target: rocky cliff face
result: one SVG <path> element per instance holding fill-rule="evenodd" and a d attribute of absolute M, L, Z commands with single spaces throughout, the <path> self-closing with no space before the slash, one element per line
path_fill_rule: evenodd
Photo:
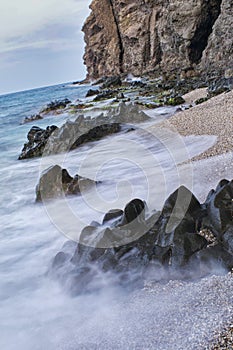
<path fill-rule="evenodd" d="M 156 74 L 173 72 L 185 75 L 192 74 L 198 71 L 210 71 L 215 70 L 223 72 L 228 68 L 233 67 L 233 2 L 229 0 L 93 0 L 90 6 L 92 10 L 83 27 L 86 45 L 84 59 L 88 72 L 88 78 L 95 79 L 104 75 L 113 75 L 121 73 L 130 73 L 137 75 L 148 73 Z"/>

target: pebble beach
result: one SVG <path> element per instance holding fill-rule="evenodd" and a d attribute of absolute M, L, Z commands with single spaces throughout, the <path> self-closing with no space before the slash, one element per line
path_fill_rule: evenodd
<path fill-rule="evenodd" d="M 233 132 L 233 91 L 229 92 L 213 97 L 207 101 L 195 106 L 190 109 L 176 113 L 173 117 L 171 117 L 167 123 L 171 127 L 176 129 L 178 133 L 184 136 L 193 135 L 217 135 L 217 142 L 209 149 L 200 155 L 194 158 L 194 160 L 199 160 L 233 151 L 233 140 L 232 136 Z M 206 96 L 206 89 L 200 89 L 183 96 L 186 102 L 190 103 L 194 100 Z"/>

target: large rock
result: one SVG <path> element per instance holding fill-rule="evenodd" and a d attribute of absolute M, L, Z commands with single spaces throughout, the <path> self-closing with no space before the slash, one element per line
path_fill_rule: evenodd
<path fill-rule="evenodd" d="M 110 111 L 106 116 L 102 113 L 98 116 L 94 118 L 89 116 L 85 117 L 80 114 L 74 122 L 68 121 L 58 129 L 56 126 L 48 126 L 45 130 L 34 126 L 28 133 L 28 143 L 25 144 L 21 153 L 18 159 L 23 159 L 42 156 L 42 154 L 47 155 L 70 151 L 85 143 L 98 140 L 106 136 L 114 133 L 118 133 L 121 129 L 121 124 L 129 124 L 142 122 L 151 119 L 146 114 L 139 110 L 138 106 L 131 105 L 127 105 L 123 101 L 115 111 Z"/>
<path fill-rule="evenodd" d="M 62 169 L 60 166 L 56 165 L 45 170 L 40 177 L 39 182 L 36 188 L 36 201 L 39 202 L 68 195 L 77 195 L 86 190 L 94 186 L 96 182 L 87 178 L 82 177 L 78 175 L 75 175 L 74 178 L 70 176 L 66 169 Z"/>
<path fill-rule="evenodd" d="M 33 126 L 28 133 L 27 138 L 28 138 L 28 142 L 24 144 L 24 146 L 19 157 L 17 158 L 20 160 L 35 157 L 42 156 L 43 153 L 46 145 L 49 138 L 53 133 L 54 131 L 58 129 L 57 126 L 53 125 L 49 126 L 45 129 L 40 128 L 36 126 Z"/>
<path fill-rule="evenodd" d="M 84 59 L 88 72 L 88 78 L 96 79 L 102 76 L 113 76 L 122 73 L 131 73 L 135 75 L 141 75 L 145 73 L 165 73 L 172 77 L 172 73 L 190 76 L 200 71 L 205 73 L 212 72 L 216 74 L 227 72 L 232 68 L 233 58 L 233 27 L 232 23 L 233 13 L 233 3 L 228 0 L 192 0 L 184 2 L 177 0 L 170 1 L 160 0 L 156 1 L 150 0 L 143 1 L 139 0 L 132 1 L 106 0 L 93 0 L 90 5 L 91 13 L 84 24 L 83 28 L 86 45 Z"/>

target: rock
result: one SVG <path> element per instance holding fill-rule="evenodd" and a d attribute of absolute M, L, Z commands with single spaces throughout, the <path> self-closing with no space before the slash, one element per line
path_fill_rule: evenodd
<path fill-rule="evenodd" d="M 177 75 L 182 77 L 191 78 L 200 74 L 221 76 L 232 67 L 233 59 L 232 45 L 233 41 L 233 31 L 232 20 L 233 4 L 227 0 L 192 0 L 181 7 L 179 0 L 170 1 L 143 1 L 137 0 L 133 2 L 121 1 L 92 0 L 90 7 L 91 12 L 83 27 L 84 37 L 86 44 L 84 59 L 87 69 L 89 79 L 97 79 L 102 76 L 111 76 L 131 73 L 136 76 L 149 73 L 153 76 L 164 74 L 168 80 Z"/>
<path fill-rule="evenodd" d="M 21 124 L 29 123 L 30 122 L 43 119 L 43 117 L 39 114 L 35 114 L 37 115 L 32 115 L 29 117 L 25 117 Z"/>
<path fill-rule="evenodd" d="M 179 104 L 184 104 L 185 102 L 185 101 L 182 96 L 177 96 L 173 97 L 169 97 L 169 98 L 165 100 L 165 104 L 172 106 L 181 105 Z"/>
<path fill-rule="evenodd" d="M 122 85 L 122 82 L 120 76 L 117 75 L 117 76 L 108 77 L 103 83 L 102 86 L 102 88 L 107 89 L 113 87 L 117 87 Z"/>
<path fill-rule="evenodd" d="M 124 225 L 132 222 L 138 218 L 139 216 L 143 217 L 144 220 L 145 218 L 145 202 L 139 199 L 134 199 L 127 204 L 124 210 L 122 221 L 122 225 Z"/>
<path fill-rule="evenodd" d="M 120 209 L 113 209 L 109 211 L 105 214 L 105 215 L 103 219 L 102 224 L 108 223 L 109 221 L 113 221 L 112 220 L 121 218 L 123 214 L 123 211 Z"/>
<path fill-rule="evenodd" d="M 24 146 L 19 157 L 17 158 L 20 160 L 29 158 L 42 156 L 44 150 L 49 138 L 57 129 L 58 131 L 58 127 L 54 125 L 50 126 L 49 126 L 45 129 L 40 128 L 36 126 L 33 126 L 28 133 L 27 138 L 28 138 L 28 142 L 24 144 Z"/>
<path fill-rule="evenodd" d="M 94 102 L 98 102 L 103 100 L 110 99 L 116 97 L 116 96 L 118 92 L 113 90 L 104 90 L 103 92 L 99 93 L 98 94 L 93 100 Z"/>
<path fill-rule="evenodd" d="M 64 250 L 54 260 L 55 271 L 62 271 L 61 265 L 64 264 L 65 275 L 61 273 L 61 277 L 72 286 L 72 290 L 76 290 L 79 294 L 97 287 L 101 288 L 97 274 L 107 274 L 112 276 L 114 283 L 121 284 L 135 285 L 136 280 L 142 280 L 148 273 L 153 280 L 153 274 L 156 279 L 159 274 L 158 269 L 163 268 L 163 276 L 167 275 L 167 279 L 174 278 L 197 278 L 205 276 L 211 273 L 223 273 L 233 268 L 233 222 L 229 215 L 229 209 L 232 213 L 232 181 L 222 180 L 214 190 L 210 191 L 205 203 L 201 205 L 195 196 L 186 188 L 182 186 L 172 193 L 165 202 L 162 212 L 155 212 L 149 216 L 146 203 L 139 199 L 134 199 L 125 206 L 124 211 L 119 209 L 111 210 L 105 214 L 102 225 L 96 224 L 85 227 L 81 232 L 80 240 L 72 257 Z M 208 222 L 214 227 L 216 223 L 214 218 L 215 212 L 208 212 L 212 204 L 218 209 L 221 214 L 217 213 L 221 220 L 227 218 L 227 222 L 224 221 L 224 232 L 214 241 L 209 243 L 199 232 L 202 227 Z M 73 279 L 74 269 L 78 277 L 81 273 L 81 279 L 77 278 Z M 85 287 L 81 288 L 80 283 L 86 283 Z M 84 275 L 81 269 L 85 269 L 86 277 Z"/>
<path fill-rule="evenodd" d="M 229 182 L 228 180 L 222 180 L 218 185 L 215 191 L 213 191 L 209 196 L 208 201 L 206 204 L 208 216 L 205 223 L 207 227 L 209 227 L 217 238 L 220 239 L 224 233 L 225 233 L 229 226 L 233 225 L 232 211 L 233 213 L 233 181 Z"/>
<path fill-rule="evenodd" d="M 82 135 L 75 141 L 71 147 L 71 150 L 76 148 L 82 144 L 92 141 L 96 141 L 108 135 L 119 132 L 121 129 L 120 124 L 118 123 L 112 123 L 110 124 L 105 124 L 97 126 L 93 128 L 89 131 L 86 133 Z"/>
<path fill-rule="evenodd" d="M 89 97 L 99 94 L 99 90 L 95 89 L 96 90 L 92 89 L 89 89 L 85 97 Z"/>
<path fill-rule="evenodd" d="M 233 77 L 229 77 L 231 78 L 223 78 L 217 79 L 211 82 L 208 87 L 208 96 L 210 97 L 215 96 L 224 92 L 228 92 L 233 89 Z"/>
<path fill-rule="evenodd" d="M 72 102 L 68 99 L 66 98 L 62 100 L 58 100 L 52 101 L 48 104 L 47 104 L 45 108 L 44 108 L 39 112 L 42 114 L 47 114 L 51 112 L 58 111 L 63 109 L 66 108 L 67 105 L 71 103 Z"/>
<path fill-rule="evenodd" d="M 117 109 L 111 110 L 106 116 L 102 113 L 95 118 L 81 116 L 80 114 L 74 122 L 68 121 L 58 129 L 56 126 L 47 127 L 46 130 L 37 127 L 33 127 L 28 134 L 29 143 L 25 144 L 19 158 L 20 159 L 42 156 L 42 154 L 46 155 L 55 154 L 63 152 L 67 152 L 76 148 L 85 143 L 95 141 L 112 134 L 121 131 L 121 124 L 127 124 L 138 123 L 150 120 L 150 117 L 144 113 L 139 111 L 138 107 L 135 105 L 127 105 L 122 101 Z"/>
<path fill-rule="evenodd" d="M 36 188 L 36 202 L 39 202 L 68 195 L 75 195 L 79 194 L 83 191 L 87 190 L 96 184 L 96 182 L 92 180 L 77 175 L 73 178 L 70 176 L 66 169 L 62 169 L 60 166 L 56 165 L 47 169 L 42 173 L 38 184 Z"/>

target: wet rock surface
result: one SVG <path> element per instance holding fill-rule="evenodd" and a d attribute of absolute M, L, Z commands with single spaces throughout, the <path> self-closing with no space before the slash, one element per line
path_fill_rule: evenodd
<path fill-rule="evenodd" d="M 89 116 L 85 117 L 80 114 L 74 122 L 68 121 L 58 129 L 56 126 L 48 126 L 45 130 L 35 126 L 32 127 L 27 136 L 28 140 L 25 144 L 19 157 L 20 160 L 45 155 L 53 154 L 70 151 L 85 143 L 98 140 L 104 137 L 121 131 L 121 124 L 129 124 L 142 122 L 150 119 L 151 118 L 139 110 L 137 106 L 133 105 L 128 105 L 123 102 L 121 102 L 115 111 L 110 110 L 107 115 L 101 114 L 93 119 Z"/>
<path fill-rule="evenodd" d="M 58 129 L 58 127 L 54 125 L 50 126 L 49 126 L 45 129 L 40 128 L 36 126 L 33 126 L 28 133 L 27 137 L 28 141 L 29 142 L 25 143 L 20 155 L 18 158 L 19 160 L 36 157 L 42 156 L 43 153 L 47 142 L 52 133 Z"/>
<path fill-rule="evenodd" d="M 52 101 L 46 105 L 46 107 L 41 110 L 40 113 L 43 114 L 47 114 L 51 112 L 54 112 L 59 111 L 64 109 L 72 102 L 69 99 L 65 98 L 66 99 Z"/>
<path fill-rule="evenodd" d="M 114 209 L 105 214 L 102 224 L 93 223 L 83 229 L 75 249 L 68 252 L 61 251 L 55 258 L 51 273 L 61 279 L 65 285 L 69 285 L 74 293 L 81 293 L 98 288 L 98 273 L 108 276 L 109 273 L 113 274 L 115 283 L 129 286 L 142 283 L 144 278 L 149 273 L 152 280 L 157 278 L 161 269 L 163 270 L 163 278 L 169 280 L 177 277 L 181 279 L 198 278 L 207 276 L 216 270 L 221 273 L 231 270 L 233 266 L 233 224 L 232 217 L 233 181 L 222 180 L 216 189 L 212 190 L 205 203 L 201 204 L 188 189 L 182 186 L 168 197 L 161 212 L 148 213 L 146 203 L 139 199 L 132 200 L 125 206 L 124 210 Z M 201 234 L 202 230 L 207 230 L 216 237 L 214 243 L 210 242 Z M 214 218 L 217 212 L 217 222 Z"/>
<path fill-rule="evenodd" d="M 39 182 L 36 188 L 36 202 L 39 202 L 50 199 L 57 198 L 68 195 L 80 195 L 82 191 L 86 191 L 98 183 L 93 180 L 76 175 L 72 178 L 66 169 L 62 169 L 60 166 L 56 165 L 45 170 L 40 177 Z"/>

